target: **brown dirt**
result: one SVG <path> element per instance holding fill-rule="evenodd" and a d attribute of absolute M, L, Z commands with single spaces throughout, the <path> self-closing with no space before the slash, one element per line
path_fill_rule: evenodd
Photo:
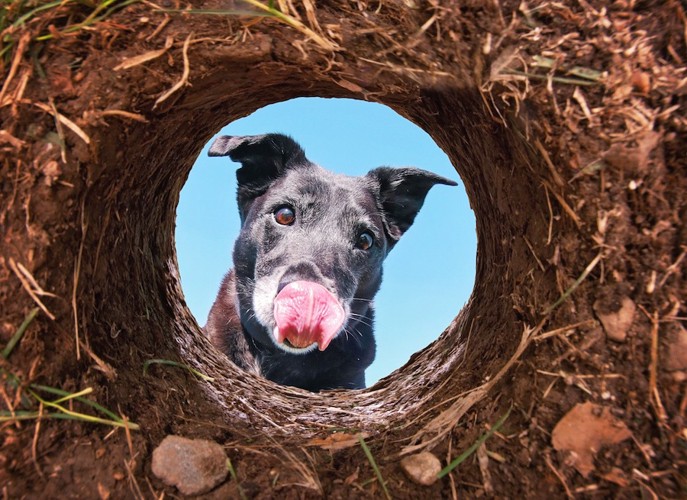
<path fill-rule="evenodd" d="M 276 2 L 338 49 L 333 51 L 276 19 L 161 12 L 148 3 L 134 3 L 90 27 L 64 33 L 88 16 L 87 1 L 39 12 L 22 27 L 5 33 L 16 41 L 2 67 L 0 155 L 0 334 L 4 345 L 39 299 L 53 316 L 41 311 L 3 366 L 2 403 L 4 411 L 43 410 L 28 393 L 30 382 L 72 391 L 94 388 L 88 397 L 141 426 L 138 432 L 66 420 L 9 420 L 2 424 L 0 481 L 5 498 L 147 497 L 178 494 L 151 475 L 151 452 L 168 433 L 214 440 L 224 445 L 239 479 L 224 483 L 211 497 L 357 498 L 382 496 L 380 484 L 356 439 L 344 440 L 338 451 L 325 450 L 334 432 L 363 433 L 394 498 L 462 497 L 684 497 L 687 487 L 686 445 L 687 365 L 671 346 L 684 347 L 687 286 L 687 210 L 686 25 L 683 3 L 677 1 L 551 2 L 530 10 L 518 1 L 445 3 L 431 1 L 321 2 Z M 184 303 L 176 267 L 173 231 L 178 194 L 201 147 L 224 125 L 265 105 L 299 96 L 352 97 L 384 103 L 427 131 L 451 158 L 465 184 L 477 217 L 478 257 L 474 295 L 442 337 L 393 374 L 366 391 L 312 394 L 273 385 L 237 370 L 207 343 Z M 617 442 L 598 437 L 591 470 L 580 475 L 570 451 L 554 449 L 551 436 L 555 426 L 579 404 L 590 402 L 630 430 L 631 438 Z M 411 452 L 431 451 L 445 464 L 470 446 L 512 406 L 510 417 L 482 450 L 432 486 L 415 485 L 401 472 L 400 459 Z M 625 339 L 609 340 L 598 316 L 617 313 L 628 298 L 636 305 Z M 155 358 L 177 360 L 215 378 L 206 382 L 179 368 L 155 365 L 143 376 L 143 362 Z M 164 48 L 167 39 L 173 45 L 159 57 L 115 71 L 124 60 Z M 187 54 L 188 81 L 160 104 L 154 105 L 183 75 Z M 194 1 L 197 9 L 227 8 L 228 1 Z M 582 85 L 576 66 L 603 72 Z M 163 1 L 160 6 L 185 8 L 186 2 Z M 55 120 L 54 111 L 75 123 Z"/>

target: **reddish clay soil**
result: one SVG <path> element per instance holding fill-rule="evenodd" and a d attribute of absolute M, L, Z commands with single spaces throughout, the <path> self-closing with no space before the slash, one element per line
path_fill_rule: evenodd
<path fill-rule="evenodd" d="M 2 352 L 0 482 L 4 498 L 146 498 L 181 495 L 151 473 L 152 452 L 168 434 L 219 442 L 232 463 L 232 473 L 207 498 L 378 498 L 386 495 L 358 439 L 363 437 L 393 498 L 507 497 L 520 498 L 600 497 L 683 498 L 687 495 L 687 279 L 687 70 L 687 26 L 684 1 L 538 2 L 336 1 L 274 2 L 287 16 L 236 15 L 259 8 L 248 3 L 211 0 L 188 2 L 163 0 L 97 9 L 98 2 L 14 2 L 4 6 L 0 102 L 0 346 L 19 341 Z M 226 124 L 265 105 L 300 96 L 345 97 L 382 102 L 427 131 L 451 158 L 467 189 L 477 219 L 478 247 L 476 284 L 472 298 L 438 340 L 395 373 L 365 391 L 313 394 L 274 385 L 239 370 L 209 344 L 185 305 L 178 278 L 173 237 L 175 209 L 181 187 L 203 145 Z M 472 446 L 509 411 L 508 418 L 478 449 L 446 476 L 428 485 L 419 484 L 401 466 L 402 459 L 430 451 L 443 467 Z M 110 424 L 63 418 L 68 411 L 98 416 Z M 153 359 L 171 360 L 211 377 L 208 381 L 179 366 L 144 363 Z M 196 10 L 234 9 L 212 15 Z M 65 396 L 89 389 L 80 400 Z"/>

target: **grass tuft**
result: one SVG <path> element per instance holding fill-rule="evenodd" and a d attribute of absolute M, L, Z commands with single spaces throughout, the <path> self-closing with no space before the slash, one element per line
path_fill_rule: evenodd
<path fill-rule="evenodd" d="M 0 58 L 7 57 L 18 40 L 18 33 L 41 14 L 52 10 L 55 18 L 65 19 L 67 23 L 62 29 L 50 32 L 42 32 L 34 36 L 32 42 L 43 42 L 60 36 L 71 35 L 105 20 L 115 12 L 127 6 L 142 1 L 137 0 L 55 0 L 48 2 L 37 0 L 3 0 L 3 5 L 0 9 Z M 72 22 L 70 8 L 79 6 L 91 9 L 80 22 Z M 50 23 L 53 27 L 55 23 Z"/>
<path fill-rule="evenodd" d="M 256 17 L 267 17 L 272 18 L 295 29 L 313 41 L 318 45 L 326 50 L 333 51 L 340 49 L 337 44 L 325 38 L 314 31 L 299 20 L 275 7 L 272 0 L 265 4 L 257 0 L 244 0 L 245 3 L 259 10 L 251 10 L 236 9 L 224 10 L 182 9 L 162 9 L 163 12 L 172 12 L 201 15 L 245 16 Z"/>

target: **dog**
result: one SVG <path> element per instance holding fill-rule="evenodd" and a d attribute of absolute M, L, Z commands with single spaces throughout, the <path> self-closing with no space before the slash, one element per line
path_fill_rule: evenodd
<path fill-rule="evenodd" d="M 379 167 L 362 176 L 354 177 L 333 173 L 309 161 L 301 147 L 290 137 L 279 133 L 253 136 L 220 136 L 210 146 L 209 157 L 226 156 L 242 165 L 237 171 L 237 198 L 241 228 L 233 250 L 233 268 L 224 278 L 208 317 L 205 332 L 212 342 L 238 366 L 280 384 L 317 392 L 328 389 L 365 389 L 365 370 L 375 359 L 376 347 L 373 331 L 373 300 L 382 282 L 382 264 L 386 256 L 412 224 L 431 187 L 437 184 L 456 186 L 454 181 L 420 169 Z"/>

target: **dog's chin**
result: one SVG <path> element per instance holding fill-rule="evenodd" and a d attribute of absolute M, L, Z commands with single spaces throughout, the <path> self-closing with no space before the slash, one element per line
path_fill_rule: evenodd
<path fill-rule="evenodd" d="M 318 345 L 316 341 L 305 347 L 298 347 L 294 345 L 287 339 L 282 342 L 277 342 L 278 334 L 277 328 L 275 325 L 273 333 L 270 336 L 275 346 L 282 350 L 291 354 L 300 355 L 306 354 L 314 351 L 318 349 Z"/>

